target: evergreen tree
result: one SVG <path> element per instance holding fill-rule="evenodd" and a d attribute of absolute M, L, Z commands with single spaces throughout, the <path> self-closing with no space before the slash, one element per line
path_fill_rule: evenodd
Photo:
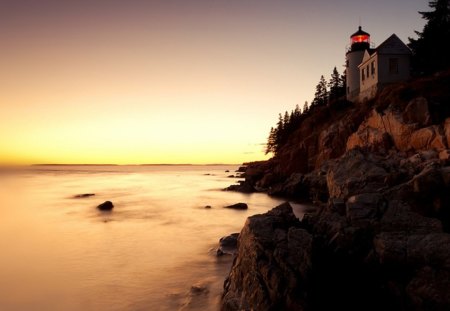
<path fill-rule="evenodd" d="M 429 74 L 432 73 L 450 68 L 450 43 L 450 0 L 433 0 L 429 2 L 429 7 L 435 10 L 427 12 L 419 12 L 427 22 L 422 32 L 415 31 L 419 38 L 415 39 L 409 38 L 409 46 L 413 53 L 413 68 L 419 73 Z"/>
<path fill-rule="evenodd" d="M 283 124 L 284 128 L 287 128 L 290 119 L 288 111 L 285 111 L 284 117 L 283 120 Z"/>
<path fill-rule="evenodd" d="M 275 153 L 276 147 L 275 143 L 276 137 L 276 131 L 272 126 L 271 128 L 266 146 L 265 154 L 272 153 L 270 152 Z"/>
<path fill-rule="evenodd" d="M 346 95 L 346 91 L 347 87 L 346 82 L 346 71 L 345 69 L 343 73 L 340 77 L 340 87 L 341 89 L 340 96 L 342 96 Z"/>
<path fill-rule="evenodd" d="M 329 96 L 330 100 L 336 99 L 341 96 L 341 91 L 342 87 L 341 82 L 341 76 L 338 71 L 336 67 L 335 66 L 332 72 L 330 80 L 328 84 L 329 88 Z"/>
<path fill-rule="evenodd" d="M 322 75 L 317 86 L 316 85 L 316 90 L 314 99 L 311 105 L 312 106 L 322 105 L 326 104 L 328 100 L 328 96 L 327 83 L 323 75 Z"/>
<path fill-rule="evenodd" d="M 298 104 L 297 104 L 294 111 L 294 114 L 296 118 L 300 117 L 301 113 L 302 113 L 300 108 Z"/>
<path fill-rule="evenodd" d="M 306 100 L 303 107 L 303 113 L 307 113 L 309 109 L 308 103 Z"/>

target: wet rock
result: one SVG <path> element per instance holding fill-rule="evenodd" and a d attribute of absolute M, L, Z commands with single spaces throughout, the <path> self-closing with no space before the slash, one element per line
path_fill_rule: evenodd
<path fill-rule="evenodd" d="M 74 196 L 74 198 L 86 198 L 91 197 L 96 195 L 93 193 L 86 193 L 84 194 L 79 194 Z"/>
<path fill-rule="evenodd" d="M 231 172 L 229 170 L 225 170 L 226 173 Z"/>
<path fill-rule="evenodd" d="M 235 260 L 229 276 L 224 285 L 225 289 L 222 301 L 222 310 L 303 310 L 305 301 L 306 293 L 300 289 L 307 284 L 311 267 L 312 245 L 312 236 L 304 230 L 298 227 L 300 224 L 293 213 L 289 204 L 285 203 L 263 215 L 256 215 L 248 218 L 239 238 L 238 256 Z"/>
<path fill-rule="evenodd" d="M 246 172 L 247 168 L 247 166 L 243 166 L 239 167 L 236 171 L 237 172 Z"/>
<path fill-rule="evenodd" d="M 235 175 L 229 175 L 226 177 L 231 178 L 235 178 Z"/>
<path fill-rule="evenodd" d="M 98 209 L 102 211 L 111 211 L 114 207 L 113 203 L 110 201 L 105 201 L 105 202 L 97 206 Z"/>
<path fill-rule="evenodd" d="M 223 190 L 227 191 L 233 191 L 245 193 L 251 193 L 255 192 L 255 190 L 254 186 L 247 182 L 242 182 L 244 183 L 234 184 L 236 185 L 231 185 Z"/>
<path fill-rule="evenodd" d="M 190 289 L 190 293 L 193 295 L 207 295 L 209 292 L 209 290 L 207 286 L 202 284 L 193 284 Z"/>
<path fill-rule="evenodd" d="M 219 247 L 217 251 L 217 255 L 220 256 L 226 254 L 234 255 L 237 251 L 237 245 L 238 241 L 239 233 L 234 233 L 230 235 L 223 237 L 219 240 Z"/>
<path fill-rule="evenodd" d="M 224 207 L 226 208 L 240 210 L 244 210 L 248 209 L 248 205 L 245 203 L 237 203 L 232 205 L 226 206 Z"/>
<path fill-rule="evenodd" d="M 207 209 L 211 209 L 212 207 L 209 205 L 207 205 L 203 208 Z"/>

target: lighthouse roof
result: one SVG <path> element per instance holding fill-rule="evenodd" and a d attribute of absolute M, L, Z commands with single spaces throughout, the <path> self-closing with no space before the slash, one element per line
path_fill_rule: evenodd
<path fill-rule="evenodd" d="M 359 26 L 358 31 L 351 35 L 351 38 L 357 36 L 370 36 L 370 34 L 364 31 L 363 31 L 361 26 Z"/>

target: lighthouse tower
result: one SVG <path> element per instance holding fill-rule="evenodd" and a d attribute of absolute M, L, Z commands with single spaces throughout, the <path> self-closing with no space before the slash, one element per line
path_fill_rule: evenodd
<path fill-rule="evenodd" d="M 356 100 L 358 97 L 360 89 L 360 71 L 358 67 L 361 63 L 363 59 L 365 51 L 370 49 L 370 35 L 362 30 L 360 25 L 358 31 L 351 35 L 350 47 L 346 55 L 346 82 L 347 88 L 346 92 L 347 96 L 347 100 L 352 101 Z"/>

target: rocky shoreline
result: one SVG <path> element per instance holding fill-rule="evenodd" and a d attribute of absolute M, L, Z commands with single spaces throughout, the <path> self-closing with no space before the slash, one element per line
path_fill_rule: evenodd
<path fill-rule="evenodd" d="M 230 273 L 225 283 L 221 310 L 327 310 L 331 309 L 360 310 L 450 310 L 450 120 L 448 112 L 448 88 L 442 90 L 431 80 L 418 81 L 412 86 L 403 85 L 386 88 L 374 101 L 359 105 L 348 105 L 343 108 L 321 107 L 307 118 L 282 150 L 272 160 L 245 164 L 245 181 L 226 189 L 247 192 L 260 191 L 301 200 L 312 200 L 318 207 L 316 211 L 299 220 L 293 215 L 291 207 L 286 203 L 265 214 L 249 217 L 239 236 L 237 253 Z M 438 79 L 448 84 L 449 77 Z"/>

